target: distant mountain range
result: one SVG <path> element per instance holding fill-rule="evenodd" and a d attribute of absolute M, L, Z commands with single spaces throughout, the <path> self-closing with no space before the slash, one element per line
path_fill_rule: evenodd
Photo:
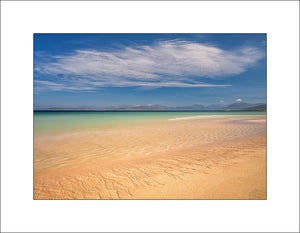
<path fill-rule="evenodd" d="M 123 105 L 119 107 L 110 106 L 102 108 L 97 109 L 77 108 L 63 108 L 55 107 L 43 109 L 39 109 L 38 111 L 266 111 L 266 104 L 262 103 L 253 104 L 244 102 L 237 102 L 226 106 L 219 104 L 214 104 L 206 106 L 201 104 L 196 104 L 189 106 L 183 106 L 171 107 L 153 104 L 154 105 L 137 105 L 133 106 L 127 105 Z"/>
<path fill-rule="evenodd" d="M 257 104 L 253 104 L 242 102 L 237 102 L 235 103 L 234 103 L 226 107 L 225 107 L 221 109 L 228 110 L 248 110 L 248 111 L 252 110 L 256 110 L 261 111 L 266 110 L 266 104 L 259 103 Z"/>

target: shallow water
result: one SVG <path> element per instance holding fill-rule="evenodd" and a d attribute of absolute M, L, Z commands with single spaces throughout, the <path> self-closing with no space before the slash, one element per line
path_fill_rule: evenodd
<path fill-rule="evenodd" d="M 207 118 L 213 118 L 225 116 L 243 116 L 266 115 L 266 112 L 252 112 L 247 111 L 243 112 L 34 112 L 34 132 L 35 136 L 48 135 L 84 131 L 108 129 L 113 129 L 128 126 L 132 126 L 141 124 L 162 123 L 174 120 L 194 119 Z"/>

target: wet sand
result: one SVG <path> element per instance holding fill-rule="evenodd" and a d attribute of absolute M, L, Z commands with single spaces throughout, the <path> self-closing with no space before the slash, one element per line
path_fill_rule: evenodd
<path fill-rule="evenodd" d="M 52 136 L 35 136 L 34 141 L 34 199 L 266 199 L 266 116 L 254 116 L 232 117 L 223 117 L 225 118 L 176 120 L 158 124 L 130 126 L 118 129 L 94 131 Z"/>

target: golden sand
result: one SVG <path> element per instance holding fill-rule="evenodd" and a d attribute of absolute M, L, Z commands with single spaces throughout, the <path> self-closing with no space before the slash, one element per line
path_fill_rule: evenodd
<path fill-rule="evenodd" d="M 212 119 L 195 119 L 179 121 L 172 121 L 161 124 L 143 125 L 120 129 L 84 132 L 66 135 L 42 137 L 34 137 L 34 199 L 266 199 L 266 116 L 261 116 L 231 117 Z"/>

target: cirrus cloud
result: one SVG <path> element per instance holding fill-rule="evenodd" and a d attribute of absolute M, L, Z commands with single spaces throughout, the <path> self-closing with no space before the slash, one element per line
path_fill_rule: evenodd
<path fill-rule="evenodd" d="M 37 87 L 46 86 L 52 90 L 88 90 L 100 87 L 127 87 L 134 86 L 148 88 L 171 87 L 222 87 L 229 86 L 222 84 L 204 83 L 202 78 L 211 79 L 220 79 L 239 74 L 245 72 L 248 68 L 256 65 L 258 61 L 264 57 L 264 52 L 254 47 L 242 47 L 231 51 L 218 48 L 212 45 L 202 44 L 194 42 L 179 40 L 174 40 L 170 41 L 161 41 L 151 45 L 124 47 L 110 51 L 90 50 L 77 50 L 70 54 L 55 56 L 47 56 L 47 62 L 44 62 L 42 57 L 37 56 L 35 60 L 35 76 Z M 53 82 L 47 83 L 41 78 L 46 75 L 52 77 Z"/>

